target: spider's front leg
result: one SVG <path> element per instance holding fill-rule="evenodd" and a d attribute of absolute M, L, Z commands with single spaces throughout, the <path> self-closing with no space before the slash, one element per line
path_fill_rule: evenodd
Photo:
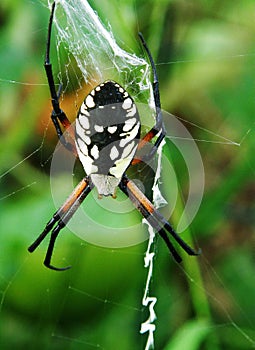
<path fill-rule="evenodd" d="M 135 157 L 132 162 L 132 165 L 134 165 L 141 162 L 141 161 L 146 162 L 152 159 L 156 152 L 160 144 L 164 138 L 166 134 L 161 108 L 160 94 L 159 89 L 159 83 L 155 63 L 153 59 L 152 55 L 142 34 L 139 32 L 139 37 L 146 52 L 150 62 L 152 70 L 153 76 L 153 94 L 155 106 L 155 110 L 156 114 L 155 119 L 156 123 L 149 131 L 140 141 L 138 145 L 137 152 L 141 149 L 156 136 L 158 136 L 150 152 L 149 153 L 138 158 Z"/>
<path fill-rule="evenodd" d="M 48 29 L 48 33 L 46 47 L 45 61 L 44 66 L 47 78 L 51 96 L 51 100 L 53 109 L 51 116 L 52 121 L 54 125 L 59 139 L 63 145 L 77 157 L 77 153 L 75 145 L 75 133 L 73 128 L 64 111 L 60 107 L 59 100 L 61 93 L 62 89 L 62 85 L 60 84 L 59 88 L 57 93 L 55 86 L 52 69 L 52 65 L 50 61 L 50 49 L 52 26 L 55 8 L 55 1 L 52 6 Z M 63 134 L 60 124 L 61 123 L 65 130 L 67 130 L 72 142 L 67 141 Z"/>

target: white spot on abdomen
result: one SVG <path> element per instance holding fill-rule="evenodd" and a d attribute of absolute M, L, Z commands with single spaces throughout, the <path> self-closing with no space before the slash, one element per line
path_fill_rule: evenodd
<path fill-rule="evenodd" d="M 132 108 L 129 109 L 127 114 L 126 117 L 131 117 L 135 115 L 136 111 L 136 106 L 137 105 L 133 104 Z"/>
<path fill-rule="evenodd" d="M 124 126 L 123 125 L 123 130 L 124 132 L 128 131 L 132 129 L 137 120 L 136 118 L 131 118 L 127 120 L 126 119 Z"/>
<path fill-rule="evenodd" d="M 111 126 L 107 128 L 107 131 L 112 134 L 115 133 L 116 129 L 117 131 L 117 126 Z"/>
<path fill-rule="evenodd" d="M 88 108 L 92 108 L 95 107 L 95 103 L 93 97 L 90 95 L 88 95 L 85 101 L 86 105 Z"/>
<path fill-rule="evenodd" d="M 125 99 L 122 105 L 122 108 L 125 109 L 130 109 L 133 103 L 130 97 L 129 97 Z"/>
<path fill-rule="evenodd" d="M 96 132 L 103 132 L 104 131 L 104 127 L 99 125 L 95 125 L 94 128 Z"/>
<path fill-rule="evenodd" d="M 94 158 L 94 159 L 98 159 L 99 155 L 99 151 L 97 145 L 94 145 L 91 150 L 90 152 L 91 154 Z"/>
<path fill-rule="evenodd" d="M 87 117 L 83 115 L 79 115 L 79 119 L 80 123 L 84 129 L 89 129 L 89 119 Z"/>
<path fill-rule="evenodd" d="M 114 146 L 111 148 L 110 155 L 111 160 L 112 160 L 116 159 L 119 155 L 119 152 L 116 146 Z"/>

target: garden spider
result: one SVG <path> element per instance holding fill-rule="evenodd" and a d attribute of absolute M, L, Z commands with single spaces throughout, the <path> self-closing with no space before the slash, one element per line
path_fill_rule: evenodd
<path fill-rule="evenodd" d="M 61 92 L 61 87 L 56 91 L 50 59 L 50 46 L 51 34 L 55 5 L 54 1 L 49 21 L 45 61 L 44 65 L 50 91 L 53 110 L 51 115 L 58 137 L 65 147 L 79 157 L 87 175 L 79 183 L 65 202 L 54 214 L 41 234 L 28 249 L 30 253 L 34 251 L 51 230 L 51 235 L 44 263 L 46 267 L 55 270 L 65 270 L 71 267 L 58 268 L 51 265 L 51 260 L 55 242 L 60 230 L 65 227 L 68 222 L 92 189 L 96 187 L 99 196 L 109 196 L 116 197 L 117 187 L 128 196 L 134 205 L 148 222 L 159 234 L 164 240 L 175 260 L 181 263 L 181 258 L 170 241 L 167 234 L 168 232 L 189 255 L 199 255 L 182 240 L 163 216 L 158 212 L 147 198 L 127 176 L 125 172 L 129 166 L 152 158 L 165 135 L 165 128 L 162 118 L 158 80 L 154 61 L 142 35 L 138 34 L 149 59 L 154 77 L 153 88 L 156 116 L 156 125 L 140 140 L 140 120 L 135 103 L 129 94 L 116 82 L 108 80 L 94 88 L 86 97 L 80 108 L 76 121 L 76 125 L 74 129 L 64 112 L 60 107 L 59 100 Z M 141 149 L 156 136 L 156 140 L 150 153 L 139 158 L 135 156 L 137 150 Z M 62 132 L 61 125 L 68 132 L 72 142 L 66 139 Z"/>

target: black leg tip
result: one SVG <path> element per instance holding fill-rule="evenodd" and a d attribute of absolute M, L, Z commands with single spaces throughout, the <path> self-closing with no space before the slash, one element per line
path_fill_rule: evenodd
<path fill-rule="evenodd" d="M 44 265 L 48 268 L 55 271 L 65 271 L 71 268 L 71 266 L 66 267 L 62 268 L 58 268 L 54 266 L 44 262 Z"/>
<path fill-rule="evenodd" d="M 30 246 L 30 248 L 29 246 L 27 250 L 31 253 L 35 250 L 32 249 L 34 248 Z"/>

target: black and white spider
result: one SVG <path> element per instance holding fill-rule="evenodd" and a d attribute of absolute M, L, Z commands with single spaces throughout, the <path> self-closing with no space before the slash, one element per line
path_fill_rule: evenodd
<path fill-rule="evenodd" d="M 154 77 L 153 88 L 156 116 L 155 126 L 140 140 L 140 120 L 136 105 L 127 91 L 116 82 L 109 80 L 95 87 L 84 99 L 77 116 L 75 128 L 74 129 L 64 112 L 60 107 L 59 100 L 61 88 L 56 92 L 50 59 L 50 41 L 55 5 L 54 1 L 52 8 L 49 22 L 45 61 L 44 65 L 50 91 L 53 110 L 51 115 L 58 137 L 65 147 L 79 157 L 86 174 L 62 206 L 56 211 L 51 219 L 46 225 L 45 229 L 29 248 L 29 252 L 33 252 L 51 230 L 52 230 L 49 244 L 44 262 L 45 266 L 54 270 L 65 270 L 70 267 L 60 268 L 54 267 L 51 262 L 55 241 L 60 231 L 68 222 L 92 189 L 96 187 L 99 196 L 109 196 L 116 197 L 117 188 L 124 192 L 143 216 L 164 240 L 175 260 L 181 263 L 181 258 L 170 241 L 167 232 L 171 235 L 182 248 L 190 255 L 199 255 L 184 242 L 164 217 L 156 210 L 152 204 L 133 182 L 126 176 L 125 172 L 129 166 L 152 158 L 165 135 L 165 129 L 162 117 L 158 80 L 154 61 L 142 35 L 139 36 L 150 61 Z M 156 136 L 156 140 L 150 153 L 139 158 L 135 156 L 136 152 L 141 149 Z M 71 137 L 71 141 L 63 135 L 61 124 Z"/>

